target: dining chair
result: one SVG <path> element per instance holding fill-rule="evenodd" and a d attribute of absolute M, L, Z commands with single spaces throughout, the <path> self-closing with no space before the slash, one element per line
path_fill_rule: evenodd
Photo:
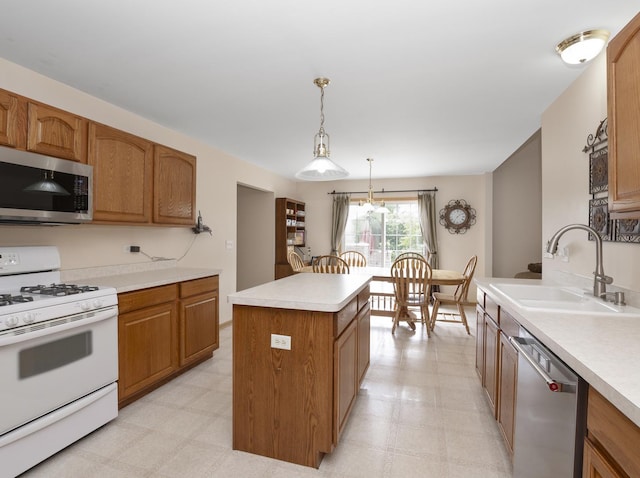
<path fill-rule="evenodd" d="M 350 251 L 346 251 L 340 254 L 340 257 L 345 260 L 350 267 L 366 267 L 367 263 L 366 257 L 361 253 L 357 251 L 351 250 Z"/>
<path fill-rule="evenodd" d="M 409 308 L 419 308 L 421 315 L 420 321 L 427 324 L 427 335 L 430 336 L 429 317 L 428 308 L 430 297 L 430 289 L 432 270 L 428 263 L 423 259 L 412 257 L 407 257 L 394 261 L 391 267 L 391 275 L 393 279 L 395 302 L 396 302 L 392 330 L 394 334 L 400 320 L 406 320 L 411 329 L 415 330 L 414 317 Z"/>
<path fill-rule="evenodd" d="M 397 260 L 409 257 L 412 258 L 417 258 L 425 260 L 427 259 L 421 254 L 417 252 L 409 251 L 408 252 L 404 252 L 398 255 L 395 260 L 397 261 Z"/>
<path fill-rule="evenodd" d="M 436 320 L 444 322 L 461 322 L 465 327 L 468 334 L 471 335 L 464 310 L 464 306 L 467 301 L 469 287 L 473 277 L 477 262 L 477 256 L 475 255 L 470 258 L 465 267 L 463 273 L 464 281 L 457 286 L 453 294 L 447 294 L 440 292 L 433 292 L 433 307 L 430 322 L 430 329 L 434 329 Z M 439 309 L 443 305 L 455 306 L 455 310 L 451 309 L 443 311 Z M 456 316 L 460 316 L 460 320 L 455 319 Z M 439 314 L 444 318 L 438 319 Z"/>
<path fill-rule="evenodd" d="M 323 255 L 323 256 L 316 257 L 312 263 L 312 269 L 314 273 L 328 273 L 349 274 L 350 271 L 348 263 L 343 259 L 337 256 L 331 255 Z"/>
<path fill-rule="evenodd" d="M 302 270 L 302 269 L 305 265 L 303 259 L 294 251 L 290 251 L 287 256 L 288 263 L 290 264 L 294 272 L 298 272 Z"/>

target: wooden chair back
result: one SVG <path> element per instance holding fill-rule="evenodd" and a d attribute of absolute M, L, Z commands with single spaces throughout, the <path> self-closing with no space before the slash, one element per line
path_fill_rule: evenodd
<path fill-rule="evenodd" d="M 351 250 L 350 251 L 346 251 L 340 254 L 340 257 L 345 260 L 350 267 L 366 267 L 367 263 L 366 257 L 361 253 L 357 251 Z"/>
<path fill-rule="evenodd" d="M 290 251 L 287 256 L 287 259 L 292 268 L 294 272 L 299 272 L 305 265 L 303 259 L 294 251 Z"/>
<path fill-rule="evenodd" d="M 473 277 L 477 263 L 477 255 L 475 255 L 470 258 L 465 267 L 463 271 L 464 281 L 462 284 L 458 285 L 454 294 L 456 301 L 463 303 L 467 302 L 468 296 L 469 287 Z"/>
<path fill-rule="evenodd" d="M 417 252 L 409 251 L 410 252 L 405 252 L 400 254 L 396 257 L 395 261 L 405 258 L 416 258 L 424 260 L 426 260 L 426 258 L 421 254 Z"/>
<path fill-rule="evenodd" d="M 314 259 L 312 263 L 312 269 L 314 273 L 328 273 L 349 274 L 350 271 L 348 263 L 343 259 L 337 256 L 329 255 L 323 255 L 325 256 L 320 256 Z"/>

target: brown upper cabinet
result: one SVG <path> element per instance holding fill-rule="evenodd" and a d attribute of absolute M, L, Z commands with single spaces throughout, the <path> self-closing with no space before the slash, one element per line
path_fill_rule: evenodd
<path fill-rule="evenodd" d="M 607 49 L 608 102 L 608 116 L 609 142 L 608 146 L 609 168 L 609 209 L 612 218 L 625 219 L 640 218 L 640 134 L 640 74 L 640 14 L 637 14 L 610 42 Z"/>
<path fill-rule="evenodd" d="M 87 163 L 87 127 L 88 121 L 84 118 L 72 114 L 37 102 L 28 101 L 28 110 L 27 150 L 83 163 Z"/>
<path fill-rule="evenodd" d="M 26 130 L 27 104 L 25 100 L 19 96 L 4 90 L 0 90 L 0 145 L 8 146 L 21 149 L 26 149 Z"/>
<path fill-rule="evenodd" d="M 104 125 L 92 122 L 89 127 L 89 145 L 88 164 L 93 166 L 94 215 L 93 220 L 97 222 L 151 223 L 152 176 L 153 172 L 153 142 Z"/>
<path fill-rule="evenodd" d="M 161 145 L 155 145 L 153 168 L 153 222 L 158 224 L 193 225 L 195 221 L 196 162 L 196 157 Z"/>

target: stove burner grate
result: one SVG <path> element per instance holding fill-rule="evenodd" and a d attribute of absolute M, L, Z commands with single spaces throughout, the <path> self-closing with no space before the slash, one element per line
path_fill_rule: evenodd
<path fill-rule="evenodd" d="M 17 303 L 21 303 L 33 301 L 33 297 L 18 295 L 4 294 L 0 294 L 0 306 L 4 306 L 13 304 Z"/>
<path fill-rule="evenodd" d="M 63 296 L 98 290 L 100 288 L 96 286 L 80 286 L 73 284 L 53 284 L 49 285 L 45 285 L 27 286 L 21 287 L 21 292 L 53 296 Z"/>

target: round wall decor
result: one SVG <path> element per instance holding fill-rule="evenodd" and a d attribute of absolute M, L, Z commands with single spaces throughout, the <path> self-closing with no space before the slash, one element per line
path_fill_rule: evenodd
<path fill-rule="evenodd" d="M 439 221 L 450 233 L 455 234 L 465 233 L 476 221 L 476 212 L 465 200 L 459 199 L 461 200 L 451 200 L 444 208 L 440 210 L 439 217 Z"/>

